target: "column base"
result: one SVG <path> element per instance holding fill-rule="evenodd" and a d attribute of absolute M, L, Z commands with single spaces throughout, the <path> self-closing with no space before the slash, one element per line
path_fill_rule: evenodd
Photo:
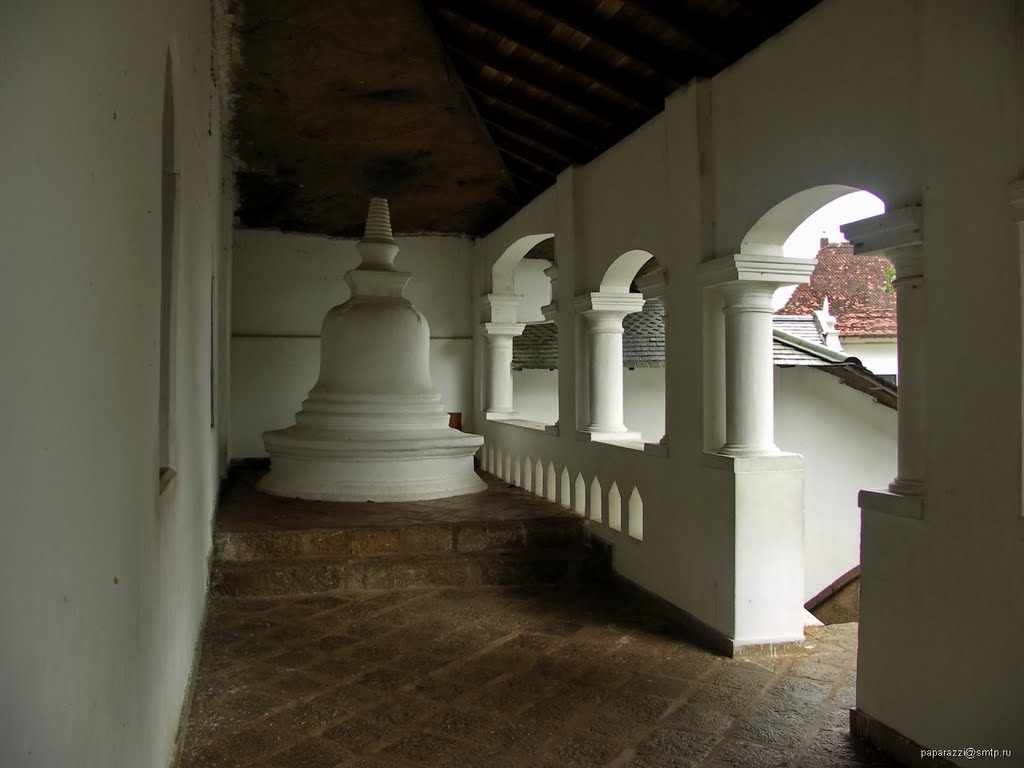
<path fill-rule="evenodd" d="M 728 456 L 742 457 L 753 456 L 765 456 L 778 455 L 783 453 L 778 447 L 773 444 L 769 446 L 739 445 L 733 445 L 725 444 L 716 453 Z"/>
<path fill-rule="evenodd" d="M 514 410 L 488 410 L 484 412 L 486 420 L 492 420 L 499 421 L 519 418 L 518 417 L 518 412 Z"/>
<path fill-rule="evenodd" d="M 924 493 L 924 485 L 922 481 L 897 477 L 888 485 L 888 489 L 891 493 L 903 496 L 922 496 Z"/>

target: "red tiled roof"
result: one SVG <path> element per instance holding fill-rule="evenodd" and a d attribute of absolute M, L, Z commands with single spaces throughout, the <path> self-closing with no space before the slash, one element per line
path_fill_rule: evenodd
<path fill-rule="evenodd" d="M 822 308 L 823 299 L 827 296 L 830 304 L 830 313 L 836 317 L 840 337 L 895 337 L 897 332 L 896 295 L 885 290 L 888 261 L 884 256 L 855 256 L 851 243 L 830 243 L 822 238 L 822 246 L 817 255 L 818 265 L 812 273 L 810 283 L 797 288 L 785 306 L 775 314 L 782 315 L 808 315 Z"/>

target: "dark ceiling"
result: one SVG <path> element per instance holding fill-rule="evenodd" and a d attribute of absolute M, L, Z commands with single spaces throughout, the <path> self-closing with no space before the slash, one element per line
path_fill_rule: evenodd
<path fill-rule="evenodd" d="M 242 64 L 237 74 L 234 133 L 239 164 L 240 225 L 343 236 L 359 235 L 370 195 L 388 196 L 396 231 L 485 234 L 554 182 L 561 169 L 591 160 L 662 110 L 665 95 L 693 78 L 714 75 L 790 23 L 820 0 L 281 0 L 238 0 Z"/>

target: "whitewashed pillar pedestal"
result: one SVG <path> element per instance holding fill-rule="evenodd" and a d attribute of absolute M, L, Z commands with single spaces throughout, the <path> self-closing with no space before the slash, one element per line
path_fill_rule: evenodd
<path fill-rule="evenodd" d="M 704 286 L 721 293 L 724 314 L 726 442 L 721 448 L 704 456 L 705 467 L 723 475 L 717 482 L 731 486 L 724 512 L 730 515 L 734 541 L 731 593 L 726 599 L 733 608 L 733 649 L 755 646 L 778 646 L 803 641 L 804 532 L 804 465 L 802 456 L 779 451 L 774 442 L 774 376 L 771 296 L 778 287 L 809 282 L 816 260 L 738 253 L 701 264 L 699 276 Z"/>

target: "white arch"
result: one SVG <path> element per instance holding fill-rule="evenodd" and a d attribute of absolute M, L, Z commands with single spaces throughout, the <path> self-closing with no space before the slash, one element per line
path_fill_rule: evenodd
<path fill-rule="evenodd" d="M 651 259 L 657 259 L 654 255 L 646 250 L 629 250 L 618 256 L 606 270 L 600 285 L 600 292 L 610 292 L 627 293 L 630 289 L 630 285 L 643 265 Z"/>
<path fill-rule="evenodd" d="M 554 237 L 554 233 L 542 233 L 522 237 L 509 246 L 496 261 L 492 268 L 492 293 L 510 295 L 515 293 L 514 273 L 517 265 L 531 249 L 541 242 Z"/>
<path fill-rule="evenodd" d="M 760 217 L 747 233 L 741 242 L 740 253 L 783 257 L 783 245 L 789 237 L 804 221 L 821 208 L 839 198 L 852 193 L 864 191 L 860 188 L 841 184 L 829 184 L 809 188 L 796 193 L 778 203 Z"/>

